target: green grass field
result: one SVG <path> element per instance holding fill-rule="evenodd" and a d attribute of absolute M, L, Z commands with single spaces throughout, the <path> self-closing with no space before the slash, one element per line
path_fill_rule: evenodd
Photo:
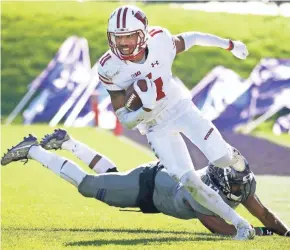
<path fill-rule="evenodd" d="M 272 132 L 272 128 L 275 121 L 275 119 L 271 119 L 267 121 L 258 126 L 251 134 L 256 137 L 260 137 L 281 145 L 288 147 L 290 147 L 290 134 L 286 134 L 276 135 Z"/>
<path fill-rule="evenodd" d="M 244 249 L 290 249 L 290 240 L 279 236 L 267 237 L 257 237 L 253 242 L 236 242 L 224 237 L 213 236 L 197 221 L 191 220 L 185 221 L 162 215 L 146 215 L 135 212 L 121 212 L 118 208 L 110 207 L 98 201 L 82 197 L 73 186 L 67 183 L 48 170 L 33 161 L 29 161 L 24 167 L 20 162 L 1 168 L 2 180 L 2 249 L 8 250 L 13 249 L 105 249 L 113 250 L 126 249 Z M 121 138 L 117 138 L 108 132 L 91 128 L 74 129 L 68 129 L 73 136 L 113 159 L 122 171 L 133 168 L 138 164 L 151 160 L 153 156 L 150 152 L 139 149 Z M 290 197 L 289 193 L 290 183 L 290 177 L 257 176 L 258 182 L 257 192 L 263 202 L 270 208 L 277 213 L 286 224 L 290 226 L 290 215 L 289 211 Z M 53 130 L 46 126 L 22 126 L 2 126 L 1 157 L 9 146 L 15 145 L 23 136 L 31 132 L 40 137 Z M 242 207 L 237 210 L 254 225 L 260 225 L 258 221 L 246 212 Z M 57 153 L 74 160 L 85 167 L 70 154 L 56 151 Z"/>

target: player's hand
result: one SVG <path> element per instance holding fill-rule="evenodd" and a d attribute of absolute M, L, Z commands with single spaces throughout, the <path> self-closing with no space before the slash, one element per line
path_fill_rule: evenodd
<path fill-rule="evenodd" d="M 146 78 L 145 78 L 147 85 L 147 91 L 143 92 L 139 87 L 137 84 L 137 80 L 134 84 L 134 88 L 141 100 L 143 105 L 143 109 L 146 111 L 152 111 L 154 108 L 156 104 L 157 93 L 156 89 L 156 85 L 150 79 Z"/>
<path fill-rule="evenodd" d="M 236 57 L 243 60 L 246 59 L 249 53 L 247 48 L 245 44 L 243 42 L 239 41 L 232 41 L 234 46 L 232 50 L 231 51 L 232 54 Z"/>

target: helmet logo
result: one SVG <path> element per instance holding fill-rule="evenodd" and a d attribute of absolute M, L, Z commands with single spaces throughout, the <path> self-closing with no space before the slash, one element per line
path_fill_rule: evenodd
<path fill-rule="evenodd" d="M 135 13 L 134 17 L 143 23 L 146 28 L 147 25 L 147 20 L 146 16 L 141 12 L 139 11 Z"/>

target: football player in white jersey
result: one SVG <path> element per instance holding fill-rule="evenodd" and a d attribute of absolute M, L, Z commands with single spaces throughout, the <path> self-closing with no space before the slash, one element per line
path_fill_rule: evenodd
<path fill-rule="evenodd" d="M 167 169 L 169 173 L 185 185 L 192 195 L 198 202 L 224 219 L 231 222 L 237 229 L 237 239 L 249 239 L 254 237 L 254 231 L 250 225 L 231 208 L 210 188 L 201 181 L 196 174 L 189 154 L 180 132 L 187 137 L 201 150 L 212 164 L 219 167 L 233 166 L 237 170 L 243 171 L 245 167 L 244 161 L 239 152 L 226 143 L 219 132 L 211 122 L 204 118 L 200 112 L 192 102 L 190 96 L 173 80 L 171 68 L 176 54 L 183 52 L 196 45 L 205 46 L 214 46 L 228 50 L 235 56 L 244 60 L 248 54 L 247 48 L 242 42 L 225 39 L 213 35 L 194 32 L 188 32 L 172 36 L 168 30 L 160 27 L 148 27 L 148 21 L 144 12 L 134 6 L 125 5 L 114 10 L 109 19 L 107 33 L 110 49 L 99 59 L 98 70 L 99 78 L 110 94 L 113 107 L 118 118 L 123 125 L 130 129 L 138 128 L 141 133 L 146 135 L 152 149 L 161 162 Z M 125 106 L 125 97 L 126 89 L 132 84 L 141 99 L 143 107 L 136 111 L 129 111 Z M 145 79 L 147 83 L 147 92 L 142 92 L 135 81 L 140 79 Z"/>

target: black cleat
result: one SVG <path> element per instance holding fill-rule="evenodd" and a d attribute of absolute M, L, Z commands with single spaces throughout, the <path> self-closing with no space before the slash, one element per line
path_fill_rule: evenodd
<path fill-rule="evenodd" d="M 17 161 L 26 160 L 26 163 L 29 157 L 28 154 L 29 151 L 32 146 L 36 146 L 39 145 L 39 144 L 36 137 L 30 134 L 28 135 L 30 136 L 24 137 L 24 138 L 20 143 L 10 149 L 9 148 L 7 152 L 1 159 L 1 165 L 5 166 L 6 165 L 14 161 Z"/>
<path fill-rule="evenodd" d="M 62 129 L 55 129 L 53 133 L 45 135 L 43 139 L 41 140 L 40 144 L 43 148 L 47 150 L 50 150 L 55 149 L 53 150 L 61 149 L 61 147 L 62 143 L 70 139 L 70 138 L 66 130 Z"/>

